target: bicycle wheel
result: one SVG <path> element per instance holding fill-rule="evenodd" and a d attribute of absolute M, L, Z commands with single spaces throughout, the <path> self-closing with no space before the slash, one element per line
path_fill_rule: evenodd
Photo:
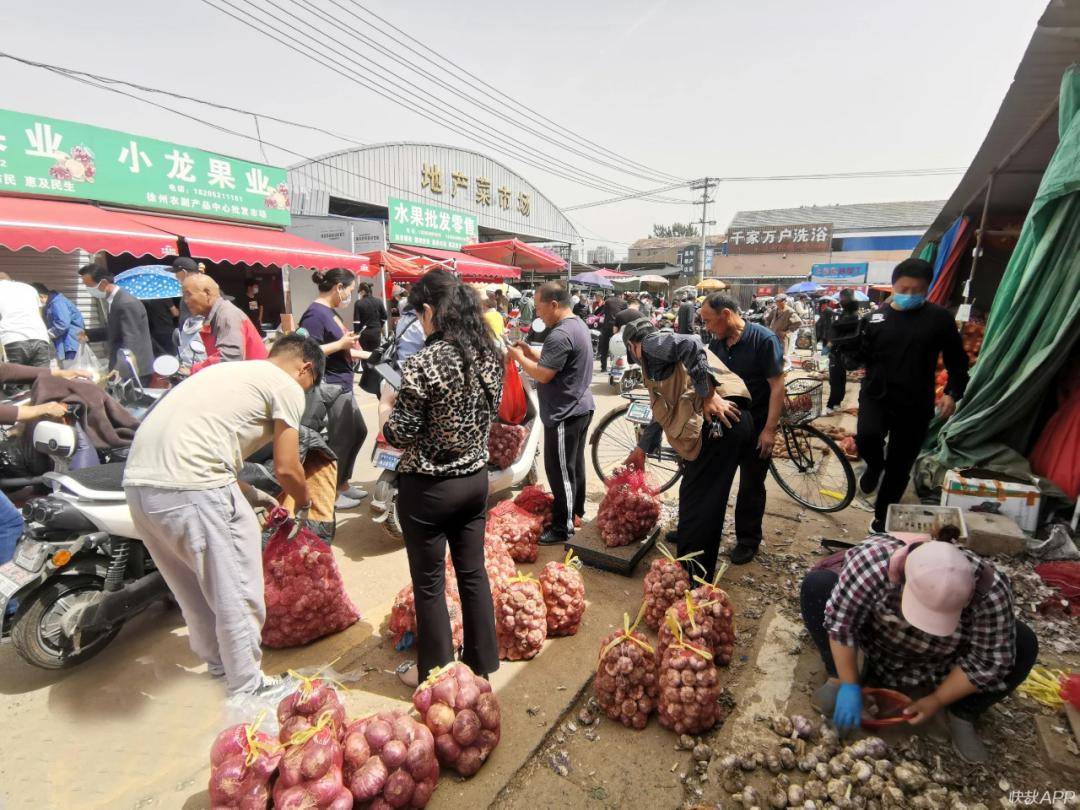
<path fill-rule="evenodd" d="M 784 491 L 798 502 L 812 510 L 825 513 L 843 510 L 851 503 L 855 493 L 855 478 L 853 469 L 841 450 L 831 438 L 808 424 L 780 426 L 782 441 L 778 444 L 770 464 L 770 472 Z"/>
<path fill-rule="evenodd" d="M 643 426 L 625 418 L 629 404 L 607 414 L 596 427 L 590 440 L 593 466 L 601 480 L 607 481 L 616 467 L 620 466 L 637 445 Z M 646 455 L 646 481 L 656 492 L 668 490 L 682 475 L 682 463 L 679 457 L 666 441 L 662 440 L 660 451 Z"/>

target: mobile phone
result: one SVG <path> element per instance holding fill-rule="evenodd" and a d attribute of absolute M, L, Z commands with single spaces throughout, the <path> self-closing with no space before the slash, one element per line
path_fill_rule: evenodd
<path fill-rule="evenodd" d="M 396 391 L 400 390 L 402 380 L 399 372 L 387 363 L 381 363 L 374 366 L 374 371 L 392 388 Z"/>

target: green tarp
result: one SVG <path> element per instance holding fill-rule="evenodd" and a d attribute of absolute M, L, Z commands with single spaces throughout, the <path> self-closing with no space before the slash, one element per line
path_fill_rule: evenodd
<path fill-rule="evenodd" d="M 964 397 L 953 418 L 943 426 L 936 424 L 915 470 L 915 483 L 921 492 L 939 487 L 945 472 L 950 468 L 981 467 L 1022 476 L 1032 473 L 1023 454 L 1030 443 L 1035 420 L 1058 372 L 1067 361 L 1080 333 L 1080 103 L 1080 64 L 1067 69 L 1061 83 L 1059 114 L 1059 145 L 1051 158 L 993 303 L 982 348 Z"/>

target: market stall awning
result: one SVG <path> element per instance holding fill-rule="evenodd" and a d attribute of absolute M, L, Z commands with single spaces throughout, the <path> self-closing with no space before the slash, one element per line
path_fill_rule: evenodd
<path fill-rule="evenodd" d="M 541 271 L 564 270 L 567 262 L 559 255 L 516 239 L 509 239 L 465 245 L 461 248 L 461 252 L 495 263 L 526 269 Z"/>
<path fill-rule="evenodd" d="M 433 248 L 395 245 L 394 250 L 399 254 L 423 256 L 435 260 L 453 270 L 465 281 L 500 281 L 519 278 L 521 273 L 518 268 L 492 262 L 455 251 L 438 250 Z"/>
<path fill-rule="evenodd" d="M 145 214 L 130 214 L 130 218 L 137 222 L 183 238 L 191 256 L 217 262 L 302 267 L 321 270 L 344 268 L 363 276 L 373 275 L 367 257 L 346 252 L 281 231 L 268 228 L 228 224 L 176 217 L 168 217 Z"/>
<path fill-rule="evenodd" d="M 401 255 L 387 251 L 373 251 L 362 254 L 369 260 L 372 273 L 376 274 L 381 270 L 394 282 L 411 282 L 416 280 L 433 267 L 442 266 L 433 260 L 420 256 L 409 256 Z"/>
<path fill-rule="evenodd" d="M 159 258 L 179 253 L 176 237 L 134 221 L 132 217 L 84 203 L 7 197 L 0 197 L 0 246 L 15 250 L 29 248 L 40 251 L 55 249 L 68 253 L 81 249 L 91 253 L 103 251 L 111 255 L 129 253 L 136 256 L 147 255 Z"/>

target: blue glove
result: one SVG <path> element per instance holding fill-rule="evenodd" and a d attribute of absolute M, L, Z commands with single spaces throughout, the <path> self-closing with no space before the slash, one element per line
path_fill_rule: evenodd
<path fill-rule="evenodd" d="M 832 721 L 834 726 L 841 731 L 859 728 L 861 724 L 862 704 L 861 688 L 858 684 L 842 683 L 837 693 Z"/>

